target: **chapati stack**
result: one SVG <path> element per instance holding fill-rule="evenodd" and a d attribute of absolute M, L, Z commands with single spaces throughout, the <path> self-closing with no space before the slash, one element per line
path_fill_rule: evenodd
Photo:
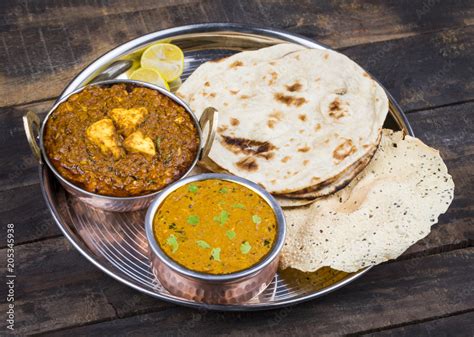
<path fill-rule="evenodd" d="M 388 101 L 384 90 L 362 68 L 342 54 L 328 50 L 308 49 L 292 44 L 281 44 L 254 51 L 241 52 L 227 58 L 202 64 L 183 84 L 176 94 L 186 101 L 198 116 L 207 106 L 214 106 L 219 112 L 219 125 L 217 138 L 209 155 L 207 167 L 215 171 L 228 172 L 248 179 L 260 184 L 271 193 L 292 198 L 313 198 L 332 193 L 345 185 L 367 165 L 374 153 L 380 140 L 380 132 L 388 110 Z"/>

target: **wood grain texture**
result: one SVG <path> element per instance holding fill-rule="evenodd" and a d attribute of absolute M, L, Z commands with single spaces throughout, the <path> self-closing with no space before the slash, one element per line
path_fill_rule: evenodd
<path fill-rule="evenodd" d="M 455 183 L 454 200 L 446 214 L 440 216 L 438 224 L 434 225 L 430 234 L 407 251 L 406 255 L 429 251 L 445 251 L 455 247 L 460 247 L 470 245 L 474 243 L 474 156 L 474 103 L 467 103 L 458 105 L 423 111 L 408 114 L 408 118 L 413 127 L 416 136 L 430 146 L 439 150 Z"/>
<path fill-rule="evenodd" d="M 26 186 L 0 192 L 0 218 L 15 225 L 16 246 L 29 242 L 59 236 L 61 235 L 61 231 L 55 223 L 47 207 L 38 184 Z M 0 233 L 0 248 L 4 248 L 7 244 L 6 239 L 6 231 L 2 230 Z"/>
<path fill-rule="evenodd" d="M 373 55 L 386 54 L 387 48 L 405 52 L 398 62 L 412 66 L 417 60 L 416 48 L 427 49 L 424 56 L 436 55 L 441 47 L 446 49 L 448 44 L 456 45 L 461 58 L 466 56 L 472 37 L 471 30 L 459 31 L 460 35 L 467 35 L 460 43 L 441 39 L 439 43 L 429 44 L 430 38 L 421 36 L 411 44 L 405 45 L 403 37 L 450 29 L 456 34 L 457 28 L 473 24 L 472 15 L 474 8 L 472 1 L 443 1 L 426 7 L 426 1 L 389 1 L 385 2 L 347 1 L 297 2 L 275 1 L 237 1 L 213 0 L 181 2 L 165 1 L 124 2 L 116 0 L 100 2 L 82 0 L 68 2 L 57 0 L 41 2 L 30 1 L 25 4 L 10 0 L 2 3 L 3 21 L 0 25 L 0 106 L 15 105 L 57 96 L 68 82 L 86 65 L 108 50 L 122 43 L 146 33 L 179 25 L 207 22 L 234 22 L 281 28 L 308 36 L 336 48 L 360 44 L 371 44 L 363 47 L 365 51 L 359 58 L 378 57 Z M 438 70 L 439 60 L 435 57 L 433 62 L 428 62 L 423 70 L 432 73 Z M 426 79 L 424 75 L 421 79 L 413 78 L 413 86 L 423 86 Z M 381 43 L 371 45 L 377 41 L 393 40 L 394 46 Z M 409 52 L 411 47 L 416 49 L 414 53 Z M 405 77 L 401 81 L 410 81 Z"/>
<path fill-rule="evenodd" d="M 474 56 L 472 52 L 474 48 L 474 25 L 469 27 L 410 37 L 403 39 L 353 47 L 342 51 L 357 62 L 379 80 L 398 101 L 405 111 L 423 109 L 465 101 L 474 100 Z"/>
<path fill-rule="evenodd" d="M 42 333 L 46 335 L 96 336 L 190 335 L 194 334 L 243 336 L 252 335 L 311 335 L 370 334 L 374 336 L 473 336 L 474 291 L 472 284 L 474 261 L 474 173 L 474 2 L 467 0 L 394 0 L 380 1 L 350 0 L 346 1 L 220 0 L 55 0 L 33 1 L 5 0 L 0 2 L 0 162 L 0 217 L 7 223 L 14 223 L 16 236 L 16 334 Z M 26 144 L 20 116 L 29 109 L 43 114 L 73 76 L 94 59 L 119 44 L 146 33 L 165 28 L 199 22 L 234 22 L 281 28 L 310 37 L 338 49 L 357 61 L 379 79 L 409 113 L 408 117 L 417 136 L 429 145 L 439 149 L 456 184 L 455 201 L 429 235 L 409 249 L 400 259 L 377 266 L 358 281 L 326 297 L 285 309 L 253 313 L 217 313 L 178 307 L 139 293 L 106 276 L 83 257 L 62 237 L 45 206 L 38 183 L 37 164 Z M 4 255 L 5 231 L 0 231 L 0 254 Z M 0 289 L 4 299 L 6 288 L 3 284 Z M 1 302 L 0 311 L 5 312 L 7 307 Z"/>
<path fill-rule="evenodd" d="M 85 259 L 69 244 L 65 238 L 58 238 L 16 247 L 15 251 L 16 285 L 15 289 L 16 333 L 21 336 L 36 332 L 59 328 L 69 325 L 82 324 L 86 322 L 115 318 L 115 309 L 107 302 L 107 298 L 104 294 L 104 289 L 117 286 L 117 282 L 106 276 Z M 7 304 L 3 300 L 0 306 L 2 312 L 6 312 Z M 6 272 L 2 264 L 2 275 Z M 1 250 L 1 254 L 5 255 L 5 251 Z"/>
<path fill-rule="evenodd" d="M 401 337 L 424 336 L 437 337 L 472 337 L 474 334 L 474 312 L 469 312 L 457 315 L 438 319 L 388 330 L 362 335 L 369 337 L 388 337 L 392 336 Z"/>
<path fill-rule="evenodd" d="M 28 111 L 33 111 L 43 118 L 46 112 L 52 105 L 53 101 L 29 104 L 18 107 L 0 108 L 0 156 L 2 159 L 0 162 L 0 191 L 2 191 L 38 183 L 38 162 L 33 155 L 27 142 L 22 120 L 22 116 Z"/>
<path fill-rule="evenodd" d="M 131 301 L 133 305 L 132 312 L 120 313 L 124 318 L 46 334 L 50 336 L 72 335 L 77 336 L 142 336 L 160 333 L 167 336 L 183 336 L 195 332 L 206 336 L 217 335 L 224 332 L 230 336 L 262 335 L 267 336 L 283 335 L 322 336 L 333 336 L 372 329 L 381 329 L 411 321 L 422 320 L 472 309 L 474 298 L 470 275 L 474 272 L 474 249 L 470 248 L 432 256 L 377 266 L 360 280 L 326 297 L 289 308 L 262 312 L 233 313 L 211 312 L 174 306 L 163 307 L 162 302 L 156 301 L 155 306 L 148 308 L 149 313 L 128 317 L 135 310 L 140 310 L 140 297 Z M 131 293 L 125 289 L 120 295 L 121 301 Z M 107 300 L 117 308 L 114 297 Z"/>

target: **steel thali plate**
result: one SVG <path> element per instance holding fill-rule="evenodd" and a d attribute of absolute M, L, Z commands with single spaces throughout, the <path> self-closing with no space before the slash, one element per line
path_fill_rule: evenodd
<path fill-rule="evenodd" d="M 278 272 L 273 281 L 265 291 L 248 302 L 234 305 L 209 305 L 195 302 L 169 294 L 156 280 L 151 271 L 144 225 L 144 218 L 146 211 L 119 213 L 108 212 L 92 208 L 66 193 L 45 165 L 40 165 L 40 183 L 48 206 L 56 222 L 66 237 L 78 251 L 97 267 L 120 282 L 141 292 L 154 297 L 177 304 L 214 310 L 258 310 L 282 307 L 322 296 L 352 282 L 371 268 L 366 268 L 355 273 L 346 273 L 327 268 L 323 268 L 313 273 L 304 273 L 294 270 L 286 270 Z M 182 77 L 183 82 L 200 64 L 210 60 L 231 55 L 239 51 L 257 49 L 284 42 L 291 42 L 311 48 L 329 48 L 323 45 L 304 37 L 277 30 L 232 24 L 199 24 L 168 29 L 145 35 L 119 46 L 99 58 L 79 73 L 65 89 L 59 98 L 93 81 L 115 78 L 127 78 L 127 73 L 137 67 L 140 54 L 149 45 L 162 41 L 170 42 L 179 46 L 185 52 L 185 68 Z M 390 101 L 390 110 L 385 126 L 397 130 L 404 130 L 406 134 L 413 134 L 407 119 L 393 97 L 387 93 Z"/>

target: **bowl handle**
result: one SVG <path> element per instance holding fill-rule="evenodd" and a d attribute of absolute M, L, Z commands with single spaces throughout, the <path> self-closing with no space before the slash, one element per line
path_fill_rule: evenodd
<path fill-rule="evenodd" d="M 204 145 L 201 151 L 199 156 L 199 160 L 202 160 L 207 157 L 211 149 L 215 136 L 218 123 L 218 113 L 216 109 L 212 107 L 207 107 L 203 112 L 199 120 L 199 123 L 202 131 L 208 123 L 208 128 L 207 137 Z"/>
<path fill-rule="evenodd" d="M 23 124 L 26 136 L 32 152 L 38 161 L 41 161 L 41 150 L 38 144 L 36 139 L 39 133 L 41 121 L 38 115 L 31 111 L 29 111 L 22 117 L 23 121 Z"/>

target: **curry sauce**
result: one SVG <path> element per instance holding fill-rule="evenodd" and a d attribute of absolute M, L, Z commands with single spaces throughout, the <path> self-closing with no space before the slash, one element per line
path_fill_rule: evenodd
<path fill-rule="evenodd" d="M 78 93 L 71 96 L 51 114 L 45 126 L 44 143 L 47 155 L 53 165 L 64 178 L 87 191 L 103 195 L 122 197 L 143 195 L 157 191 L 180 178 L 190 167 L 197 156 L 199 145 L 199 134 L 192 118 L 184 108 L 166 96 L 152 89 L 123 84 L 118 84 L 110 87 L 91 86 Z"/>
<path fill-rule="evenodd" d="M 179 264 L 191 270 L 211 274 L 228 274 L 246 269 L 254 265 L 264 258 L 270 251 L 276 239 L 277 223 L 273 210 L 267 202 L 255 192 L 244 186 L 237 183 L 215 179 L 208 179 L 187 184 L 170 193 L 159 207 L 155 215 L 153 225 L 155 238 L 162 249 L 170 258 Z"/>

